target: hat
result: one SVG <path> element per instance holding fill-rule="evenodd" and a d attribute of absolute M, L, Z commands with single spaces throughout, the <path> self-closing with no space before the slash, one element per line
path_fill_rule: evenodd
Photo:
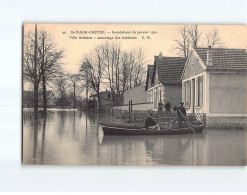
<path fill-rule="evenodd" d="M 183 102 L 179 103 L 183 105 L 184 103 Z"/>

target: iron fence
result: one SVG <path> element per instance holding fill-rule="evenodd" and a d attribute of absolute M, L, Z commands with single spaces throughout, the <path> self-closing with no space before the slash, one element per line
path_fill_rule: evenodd
<path fill-rule="evenodd" d="M 152 117 L 157 123 L 161 123 L 170 122 L 176 116 L 176 112 L 156 111 L 139 111 L 137 110 L 130 112 L 128 110 L 124 110 L 123 113 L 123 117 L 125 120 L 130 122 L 133 123 L 143 124 L 149 113 L 153 114 L 152 115 Z M 199 122 L 205 125 L 206 123 L 206 114 L 204 113 L 197 113 L 191 114 L 193 113 L 188 113 L 186 117 L 191 123 L 194 123 Z M 114 112 L 120 112 L 115 110 Z"/>

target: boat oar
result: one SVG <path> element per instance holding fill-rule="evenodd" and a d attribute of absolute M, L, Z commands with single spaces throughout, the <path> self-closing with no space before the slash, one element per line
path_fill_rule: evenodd
<path fill-rule="evenodd" d="M 186 118 L 181 111 L 176 105 L 175 101 L 170 97 L 170 98 L 173 102 L 179 111 L 180 113 L 183 117 L 192 130 L 193 132 L 194 134 L 195 132 L 192 126 L 191 126 Z"/>

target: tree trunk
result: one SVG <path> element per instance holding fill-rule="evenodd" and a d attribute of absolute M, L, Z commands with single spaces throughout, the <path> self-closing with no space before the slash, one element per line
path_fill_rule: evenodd
<path fill-rule="evenodd" d="M 101 93 L 97 92 L 98 100 L 98 110 L 101 111 L 101 103 L 100 94 Z"/>
<path fill-rule="evenodd" d="M 46 91 L 46 82 L 45 73 L 45 69 L 44 54 L 45 56 L 44 51 L 45 53 L 44 48 L 45 40 L 44 40 L 45 38 L 43 33 L 42 47 L 42 51 L 43 49 L 42 54 L 42 77 L 43 83 L 42 81 L 43 85 L 43 106 L 44 114 L 46 115 L 47 106 Z"/>
<path fill-rule="evenodd" d="M 38 89 L 37 74 L 37 24 L 35 24 L 35 39 L 34 54 L 34 119 L 36 123 L 38 119 Z"/>
<path fill-rule="evenodd" d="M 75 90 L 76 86 L 74 81 L 74 109 L 76 109 L 76 99 Z"/>
<path fill-rule="evenodd" d="M 44 76 L 43 77 L 43 106 L 44 114 L 46 114 L 47 107 L 47 103 L 46 90 L 46 80 Z"/>

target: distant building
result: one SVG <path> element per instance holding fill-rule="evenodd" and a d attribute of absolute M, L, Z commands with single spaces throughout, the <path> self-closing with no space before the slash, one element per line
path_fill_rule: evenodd
<path fill-rule="evenodd" d="M 187 112 L 192 113 L 206 113 L 206 121 L 208 126 L 220 126 L 224 125 L 229 126 L 233 125 L 237 126 L 246 124 L 247 110 L 247 54 L 245 49 L 232 49 L 214 48 L 208 47 L 210 48 L 195 48 L 191 50 L 182 74 L 183 90 L 182 89 L 183 99 Z"/>
<path fill-rule="evenodd" d="M 56 101 L 55 102 L 56 107 L 64 109 L 65 108 L 70 108 L 71 103 L 64 97 L 62 97 Z"/>
<path fill-rule="evenodd" d="M 32 91 L 23 91 L 23 98 L 22 100 L 23 104 L 23 108 L 33 108 L 34 106 L 34 92 Z"/>
<path fill-rule="evenodd" d="M 106 91 L 108 90 L 100 92 L 99 96 L 100 96 L 101 111 L 102 110 L 103 110 L 107 108 L 109 108 L 113 106 L 115 101 L 115 93 L 111 91 Z M 93 94 L 95 95 L 91 95 L 89 99 L 89 108 L 98 109 L 99 109 L 98 96 L 97 94 Z"/>
<path fill-rule="evenodd" d="M 154 65 L 148 65 L 147 73 L 146 78 L 146 84 L 145 89 L 146 91 L 150 88 L 152 87 L 152 77 L 153 73 Z"/>
<path fill-rule="evenodd" d="M 34 106 L 34 92 L 32 91 L 23 91 L 23 107 L 26 108 L 33 108 Z M 50 107 L 54 107 L 55 105 L 55 96 L 53 92 L 49 90 L 46 93 L 47 102 L 47 106 L 48 108 Z M 44 92 L 40 91 L 38 93 L 38 105 L 39 107 L 43 107 L 43 93 Z"/>
<path fill-rule="evenodd" d="M 182 98 L 182 85 L 181 76 L 186 62 L 186 58 L 180 57 L 168 57 L 162 56 L 162 52 L 160 55 L 154 57 L 154 64 L 153 69 L 150 65 L 149 70 L 147 75 L 148 77 L 146 83 L 146 89 L 148 92 L 148 102 L 153 102 L 153 107 L 158 110 L 158 105 L 161 101 L 164 105 L 166 101 L 168 101 L 173 105 L 174 105 L 171 99 L 171 98 L 176 102 L 174 103 L 179 104 L 181 102 Z M 152 72 L 152 76 L 150 79 L 150 72 Z"/>
<path fill-rule="evenodd" d="M 47 107 L 50 108 L 55 106 L 55 99 L 56 99 L 54 94 L 53 92 L 49 90 L 50 91 L 46 91 L 46 95 Z M 39 107 L 43 107 L 43 92 L 41 91 L 39 91 L 39 96 L 38 94 L 39 98 Z"/>

